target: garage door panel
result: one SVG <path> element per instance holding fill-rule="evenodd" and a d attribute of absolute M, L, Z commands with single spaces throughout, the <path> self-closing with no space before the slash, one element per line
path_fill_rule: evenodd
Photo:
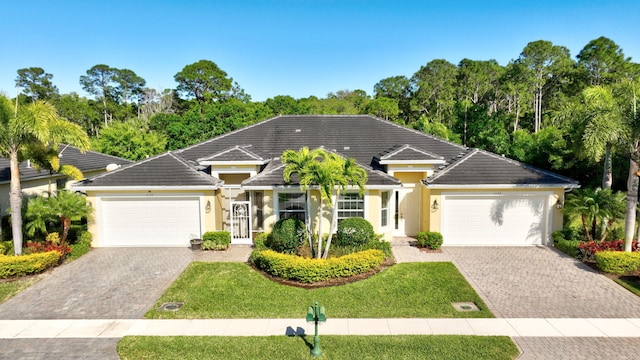
<path fill-rule="evenodd" d="M 201 230 L 199 198 L 153 198 L 145 197 L 136 199 L 129 198 L 123 199 L 103 199 L 101 221 L 103 239 L 101 241 L 104 246 L 187 246 L 191 237 L 199 237 Z"/>
<path fill-rule="evenodd" d="M 444 196 L 442 220 L 442 232 L 445 245 L 532 245 L 543 244 L 546 237 L 547 219 L 546 195 L 524 196 L 526 195 L 496 196 L 464 195 L 451 196 Z"/>

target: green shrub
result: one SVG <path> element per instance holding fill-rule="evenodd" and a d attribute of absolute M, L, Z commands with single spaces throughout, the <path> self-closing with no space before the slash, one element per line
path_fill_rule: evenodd
<path fill-rule="evenodd" d="M 304 222 L 293 218 L 288 218 L 286 219 L 281 219 L 274 224 L 272 232 L 266 239 L 265 244 L 268 248 L 278 252 L 291 254 L 295 253 L 298 247 L 304 242 L 306 231 Z"/>
<path fill-rule="evenodd" d="M 382 264 L 385 258 L 383 251 L 374 249 L 351 254 L 336 258 L 322 259 L 315 259 L 305 258 L 289 254 L 284 254 L 267 249 L 267 250 L 253 252 L 251 258 L 252 263 L 258 268 L 274 276 L 290 280 L 298 281 L 304 283 L 310 283 L 360 274 L 375 269 Z"/>
<path fill-rule="evenodd" d="M 28 255 L 12 256 L 0 255 L 0 278 L 4 278 L 20 276 L 39 273 L 59 263 L 61 258 L 59 251 L 50 251 L 43 253 L 37 253 Z"/>
<path fill-rule="evenodd" d="M 417 245 L 420 247 L 426 247 L 433 250 L 436 250 L 440 248 L 443 242 L 443 236 L 438 232 L 419 232 L 417 235 Z"/>
<path fill-rule="evenodd" d="M 336 246 L 358 246 L 363 245 L 375 239 L 375 235 L 372 224 L 365 219 L 355 217 L 341 220 L 338 224 L 336 235 Z"/>
<path fill-rule="evenodd" d="M 202 237 L 202 250 L 225 250 L 230 246 L 231 240 L 230 232 L 226 231 L 212 231 L 208 232 L 205 232 Z"/>
<path fill-rule="evenodd" d="M 617 274 L 622 274 L 634 272 L 640 269 L 640 252 L 603 251 L 602 251 L 595 253 L 595 257 L 598 267 L 605 272 Z"/>
<path fill-rule="evenodd" d="M 329 253 L 329 257 L 337 257 L 366 250 L 375 249 L 381 250 L 384 252 L 386 260 L 392 258 L 392 250 L 391 243 L 384 240 L 382 235 L 376 235 L 376 239 L 367 243 L 363 245 L 357 246 L 331 246 Z"/>
<path fill-rule="evenodd" d="M 79 235 L 73 244 L 70 245 L 71 249 L 69 256 L 70 259 L 74 260 L 89 252 L 91 245 L 92 239 L 91 234 L 87 231 L 83 232 L 80 232 Z"/>
<path fill-rule="evenodd" d="M 9 241 L 4 241 L 0 242 L 0 255 L 12 255 L 14 254 L 14 250 L 13 241 L 11 240 Z"/>

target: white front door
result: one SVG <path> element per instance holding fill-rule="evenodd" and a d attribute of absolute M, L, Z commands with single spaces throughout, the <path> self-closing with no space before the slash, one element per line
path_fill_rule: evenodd
<path fill-rule="evenodd" d="M 252 227 L 251 220 L 251 205 L 250 201 L 233 201 L 231 204 L 231 244 L 252 244 L 252 235 L 251 231 Z"/>
<path fill-rule="evenodd" d="M 420 202 L 420 187 L 415 184 L 404 184 L 402 189 L 395 191 L 395 228 L 394 235 L 399 236 L 414 236 L 420 231 L 420 215 L 421 211 Z"/>

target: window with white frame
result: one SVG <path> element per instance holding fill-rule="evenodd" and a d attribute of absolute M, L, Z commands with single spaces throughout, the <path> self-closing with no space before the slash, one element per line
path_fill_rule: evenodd
<path fill-rule="evenodd" d="M 349 218 L 356 217 L 364 218 L 364 197 L 358 193 L 345 193 L 340 195 L 338 202 L 338 220 Z"/>
<path fill-rule="evenodd" d="M 381 210 L 380 215 L 381 223 L 381 227 L 385 227 L 388 226 L 389 210 L 389 206 L 390 192 L 381 192 Z"/>
<path fill-rule="evenodd" d="M 264 207 L 263 203 L 264 193 L 261 191 L 253 191 L 252 196 L 251 203 L 253 207 L 253 219 L 252 223 L 255 230 L 262 230 L 264 222 Z"/>
<path fill-rule="evenodd" d="M 291 218 L 295 218 L 305 222 L 306 204 L 306 198 L 304 193 L 278 193 L 278 211 L 279 219 Z"/>

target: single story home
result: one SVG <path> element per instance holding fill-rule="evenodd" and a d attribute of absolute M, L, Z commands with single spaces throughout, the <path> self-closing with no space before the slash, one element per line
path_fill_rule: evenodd
<path fill-rule="evenodd" d="M 232 244 L 250 244 L 255 233 L 269 231 L 278 219 L 289 217 L 305 218 L 306 197 L 298 185 L 284 182 L 281 158 L 283 151 L 320 147 L 355 160 L 369 174 L 364 195 L 360 196 L 357 189 L 344 193 L 338 201 L 339 218 L 362 217 L 370 221 L 376 231 L 389 239 L 395 236 L 414 236 L 421 231 L 437 231 L 443 234 L 445 245 L 548 245 L 551 232 L 562 228 L 562 210 L 565 192 L 580 186 L 574 180 L 488 152 L 460 145 L 374 117 L 362 115 L 343 116 L 310 115 L 304 116 L 278 116 L 180 150 L 168 152 L 89 179 L 75 185 L 74 190 L 85 192 L 96 213 L 89 225 L 94 237 L 94 246 L 188 246 L 190 238 L 197 238 L 207 231 L 226 230 L 232 232 Z M 323 220 L 328 230 L 329 213 L 318 214 L 319 192 L 311 190 L 310 210 L 313 227 Z"/>
<path fill-rule="evenodd" d="M 107 171 L 107 166 L 110 169 L 115 169 L 121 166 L 133 163 L 132 161 L 114 156 L 92 151 L 81 152 L 78 148 L 67 144 L 63 144 L 58 147 L 58 156 L 61 165 L 71 165 L 79 169 L 83 174 L 85 178 L 91 177 Z M 64 175 L 34 168 L 30 160 L 26 160 L 19 164 L 21 188 L 24 195 L 37 195 L 45 193 L 49 191 L 54 192 L 58 189 L 63 189 L 68 188 L 77 181 Z M 10 161 L 6 158 L 0 158 L 0 214 L 5 215 L 10 206 L 9 202 L 10 182 L 11 178 L 10 167 Z"/>

